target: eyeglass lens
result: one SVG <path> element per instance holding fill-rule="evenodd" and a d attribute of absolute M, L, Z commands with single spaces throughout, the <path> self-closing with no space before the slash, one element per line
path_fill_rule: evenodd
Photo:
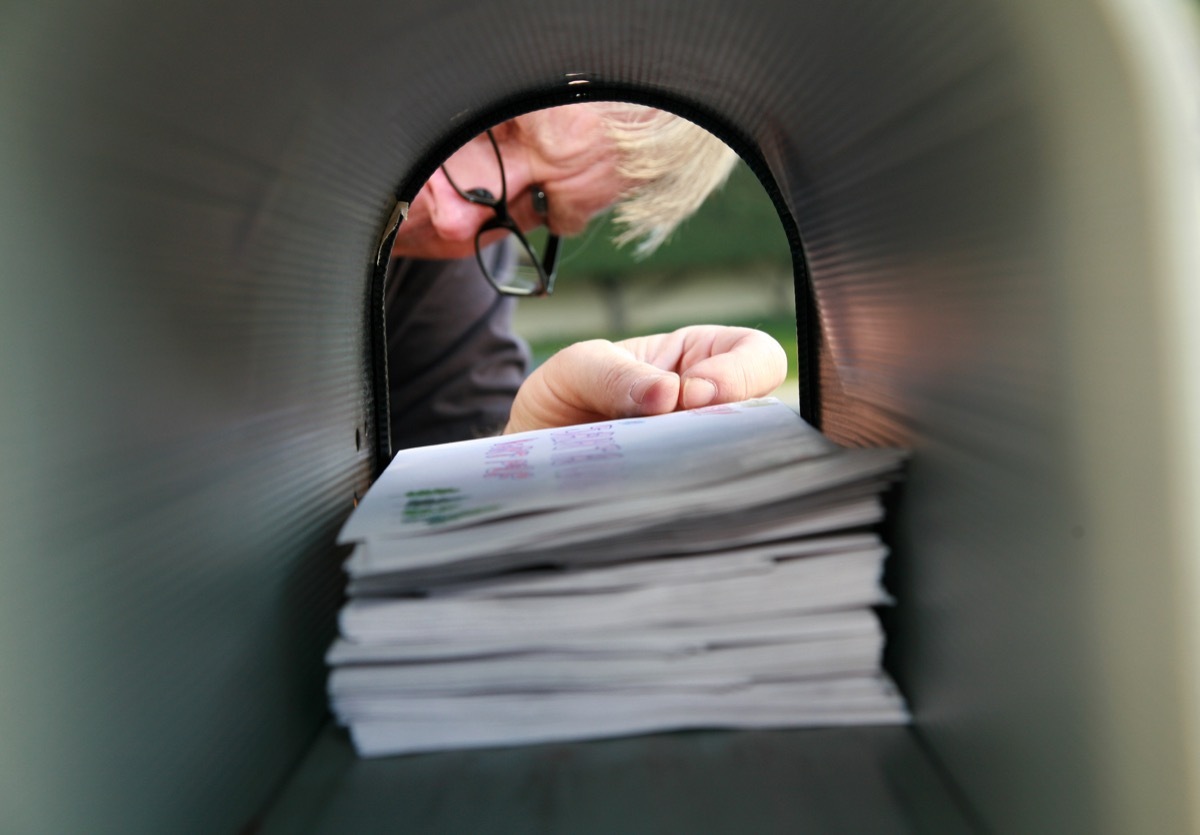
<path fill-rule="evenodd" d="M 491 207 L 496 213 L 495 219 L 484 224 L 476 236 L 475 244 L 477 259 L 486 277 L 500 292 L 515 295 L 543 295 L 552 292 L 559 239 L 553 235 L 545 235 L 544 258 L 511 219 L 505 197 L 507 192 L 502 158 L 494 136 L 490 130 L 485 133 L 486 143 L 475 141 L 456 154 L 457 160 L 449 160 L 441 168 L 458 194 L 470 202 Z M 514 240 L 517 257 L 515 267 L 501 275 L 495 275 L 482 251 L 484 247 L 496 241 L 506 231 Z M 530 197 L 536 211 L 543 216 L 549 211 L 545 193 L 539 187 L 532 187 Z M 453 172 L 457 167 L 461 176 L 470 176 L 472 185 L 464 190 L 464 184 Z"/>
<path fill-rule="evenodd" d="M 540 256 L 531 243 L 523 237 L 515 234 L 511 236 L 516 246 L 516 265 L 500 279 L 493 276 L 493 282 L 506 292 L 522 295 L 534 295 L 543 292 L 546 283 L 541 266 Z"/>

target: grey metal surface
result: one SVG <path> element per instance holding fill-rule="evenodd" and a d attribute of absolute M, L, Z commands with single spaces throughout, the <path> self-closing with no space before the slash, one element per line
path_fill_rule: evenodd
<path fill-rule="evenodd" d="M 422 835 L 570 833 L 574 835 L 671 835 L 755 833 L 759 835 L 921 835 L 957 835 L 980 831 L 961 811 L 907 729 L 895 726 L 767 732 L 695 732 L 593 742 L 445 753 L 364 761 L 356 759 L 343 732 L 331 727 L 324 732 L 264 822 L 262 835 L 367 835 L 371 833 L 418 833 Z"/>
<path fill-rule="evenodd" d="M 1153 147 L 1136 82 L 1139 57 L 1115 34 L 1118 2 L 1020 0 L 582 2 L 243 3 L 50 0 L 6 5 L 0 32 L 0 696 L 0 828 L 9 831 L 235 831 L 261 809 L 323 723 L 320 655 L 339 592 L 332 533 L 372 471 L 368 266 L 396 187 L 454 134 L 516 96 L 529 105 L 564 100 L 567 73 L 586 73 L 598 87 L 697 109 L 765 161 L 804 237 L 828 338 L 828 426 L 848 438 L 905 440 L 917 451 L 898 513 L 896 668 L 912 696 L 919 732 L 984 822 L 999 832 L 1185 830 L 1189 771 L 1180 683 L 1179 496 L 1167 486 L 1170 380 L 1162 376 L 1168 276 L 1157 251 Z M 383 787 L 419 804 L 422 783 Z"/>
<path fill-rule="evenodd" d="M 7 832 L 232 832 L 252 816 L 313 738 L 323 714 L 321 654 L 341 583 L 332 536 L 369 474 L 364 321 L 367 255 L 386 214 L 386 184 L 355 156 L 371 154 L 354 119 L 326 123 L 308 57 L 321 36 L 288 37 L 319 22 L 289 23 L 282 7 L 55 3 L 5 5 L 0 26 L 0 283 L 0 457 L 0 830 Z M 361 40 L 351 25 L 338 52 L 353 55 Z"/>

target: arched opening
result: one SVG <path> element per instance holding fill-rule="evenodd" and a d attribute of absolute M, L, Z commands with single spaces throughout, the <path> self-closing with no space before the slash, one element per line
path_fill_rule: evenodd
<path fill-rule="evenodd" d="M 435 339 L 462 351 L 480 329 L 512 331 L 530 342 L 534 367 L 565 344 L 594 338 L 617 339 L 698 324 L 736 325 L 765 331 L 782 344 L 788 356 L 788 376 L 774 393 L 815 422 L 806 272 L 794 227 L 757 152 L 735 135 L 717 137 L 722 125 L 687 106 L 652 108 L 614 98 L 576 101 L 553 109 L 511 103 L 454 130 L 453 137 L 437 143 L 396 192 L 404 209 L 397 229 L 387 229 L 380 252 L 390 248 L 392 259 L 376 283 L 383 286 L 385 315 L 377 325 L 377 344 L 387 344 L 392 449 L 490 433 L 497 423 L 499 407 L 492 401 L 469 427 L 413 425 L 404 388 L 420 377 L 420 406 L 437 397 L 434 364 L 451 360 Z M 483 323 L 495 298 L 481 288 L 480 274 L 498 288 L 526 269 L 533 279 L 504 291 L 547 298 L 525 299 L 497 325 Z M 489 366 L 492 354 L 462 357 L 460 374 L 473 376 L 476 389 L 504 376 L 510 389 L 515 356 Z M 529 147 L 539 119 L 547 132 L 539 169 L 552 177 L 547 187 L 529 181 Z M 615 133 L 614 122 L 658 118 L 652 131 L 638 130 L 636 137 Z M 520 257 L 506 265 L 488 246 L 503 238 Z M 426 260 L 438 262 L 443 281 L 418 264 Z M 625 173 L 638 166 L 655 171 L 634 181 Z M 543 259 L 553 277 L 554 296 L 547 291 Z M 416 311 L 417 303 L 431 308 L 428 318 Z M 408 332 L 407 342 L 397 338 L 398 329 Z M 460 411 L 456 403 L 438 415 Z M 797 286 L 802 302 L 797 315 Z"/>

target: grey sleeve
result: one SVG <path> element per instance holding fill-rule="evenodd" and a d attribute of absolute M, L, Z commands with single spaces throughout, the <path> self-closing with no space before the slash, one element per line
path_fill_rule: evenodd
<path fill-rule="evenodd" d="M 517 389 L 526 375 L 529 362 L 528 348 L 511 329 L 516 299 L 496 293 L 473 259 L 448 261 L 395 260 L 390 267 L 385 296 L 392 447 L 399 449 L 497 434 L 505 424 Z M 498 264 L 512 257 L 508 247 L 494 246 L 484 253 Z"/>

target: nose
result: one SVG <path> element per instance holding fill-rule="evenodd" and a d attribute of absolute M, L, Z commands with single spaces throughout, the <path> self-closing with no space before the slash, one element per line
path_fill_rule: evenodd
<path fill-rule="evenodd" d="M 430 179 L 425 186 L 431 198 L 431 222 L 439 237 L 448 241 L 472 241 L 481 226 L 495 213 L 489 208 L 469 202 L 456 192 L 447 179 L 444 173 L 439 169 Z"/>

